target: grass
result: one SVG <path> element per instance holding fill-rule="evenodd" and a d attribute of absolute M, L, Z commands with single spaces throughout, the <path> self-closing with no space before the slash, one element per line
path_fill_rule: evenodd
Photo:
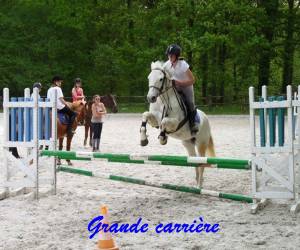
<path fill-rule="evenodd" d="M 238 105 L 225 104 L 223 105 L 218 105 L 207 107 L 209 106 L 198 106 L 197 108 L 201 110 L 207 114 L 216 115 L 234 115 L 249 114 L 249 109 L 248 105 L 242 105 L 244 106 Z M 148 110 L 149 106 L 148 104 L 142 103 L 130 103 L 132 104 L 124 103 L 118 103 L 118 107 L 119 113 L 142 113 L 147 110 Z"/>
<path fill-rule="evenodd" d="M 240 115 L 245 114 L 243 115 L 249 114 L 249 109 L 248 105 L 240 106 L 242 105 L 235 105 L 226 104 L 222 105 L 218 105 L 207 107 L 209 106 L 198 106 L 197 108 L 209 115 Z M 126 103 L 119 103 L 118 106 L 118 113 L 142 113 L 148 110 L 149 106 L 148 104 L 142 103 L 134 103 L 130 104 Z M 4 109 L 0 109 L 1 114 L 2 113 Z"/>
<path fill-rule="evenodd" d="M 149 106 L 148 104 L 142 103 L 130 103 L 132 104 L 126 103 L 118 103 L 118 112 L 121 113 L 142 113 L 148 110 Z"/>

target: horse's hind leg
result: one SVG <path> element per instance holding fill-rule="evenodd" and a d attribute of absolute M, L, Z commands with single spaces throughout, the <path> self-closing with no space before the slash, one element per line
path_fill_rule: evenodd
<path fill-rule="evenodd" d="M 199 187 L 202 187 L 203 183 L 203 178 L 204 180 L 203 176 L 204 170 L 205 167 L 197 167 L 196 169 L 195 167 L 196 173 L 196 180 Z M 199 145 L 197 149 L 198 149 L 198 154 L 202 157 L 204 157 L 206 152 L 207 146 L 203 143 Z"/>
<path fill-rule="evenodd" d="M 185 140 L 187 141 L 182 141 L 182 143 L 186 149 L 188 153 L 189 156 L 196 156 L 195 142 L 192 140 Z M 196 170 L 196 181 L 199 186 L 198 180 L 199 178 L 199 172 L 198 174 L 197 168 L 195 168 Z"/>

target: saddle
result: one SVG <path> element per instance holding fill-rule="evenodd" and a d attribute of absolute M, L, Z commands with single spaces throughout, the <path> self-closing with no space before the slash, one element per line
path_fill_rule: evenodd
<path fill-rule="evenodd" d="M 186 119 L 190 121 L 193 118 L 190 116 L 194 115 L 195 116 L 194 119 L 196 123 L 200 123 L 200 116 L 198 112 L 194 112 L 194 110 L 189 110 L 188 106 L 187 101 L 182 91 L 178 90 L 180 91 L 177 90 L 178 95 L 179 93 L 180 99 L 181 99 L 179 103 L 182 103 L 179 105 L 181 105 L 184 111 L 185 115 L 185 121 Z"/>

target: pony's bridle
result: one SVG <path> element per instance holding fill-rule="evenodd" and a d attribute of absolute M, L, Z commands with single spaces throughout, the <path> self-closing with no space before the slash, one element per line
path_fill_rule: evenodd
<path fill-rule="evenodd" d="M 153 85 L 149 85 L 149 88 L 153 88 L 157 90 L 158 90 L 159 94 L 158 96 L 162 95 L 164 93 L 169 90 L 169 89 L 173 87 L 174 86 L 172 86 L 165 88 L 165 89 L 164 91 L 164 86 L 166 82 L 167 79 L 165 71 L 161 70 L 163 69 L 158 68 L 154 68 L 153 70 L 152 68 L 152 72 L 154 70 L 158 70 L 162 72 L 164 76 L 162 83 L 160 88 Z"/>
<path fill-rule="evenodd" d="M 149 85 L 149 88 L 153 88 L 159 91 L 158 97 L 166 93 L 166 96 L 162 96 L 162 102 L 164 105 L 164 106 L 161 119 L 162 119 L 167 116 L 168 116 L 169 111 L 172 110 L 172 107 L 170 103 L 168 91 L 169 89 L 173 89 L 175 95 L 178 103 L 180 107 L 183 111 L 185 114 L 185 118 L 180 122 L 175 130 L 166 132 L 169 134 L 176 132 L 188 121 L 188 116 L 187 118 L 186 110 L 184 107 L 184 105 L 180 98 L 176 89 L 173 83 L 169 86 L 164 89 L 164 85 L 165 85 L 167 79 L 166 74 L 162 69 L 158 68 L 151 69 L 153 70 L 157 70 L 161 71 L 164 75 L 164 76 L 161 87 L 160 88 L 153 85 Z"/>

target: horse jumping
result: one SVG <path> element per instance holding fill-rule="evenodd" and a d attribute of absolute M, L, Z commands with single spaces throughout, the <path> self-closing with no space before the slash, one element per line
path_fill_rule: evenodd
<path fill-rule="evenodd" d="M 167 143 L 168 136 L 181 140 L 188 153 L 189 156 L 197 156 L 195 155 L 204 156 L 207 154 L 211 157 L 215 157 L 215 151 L 208 118 L 204 112 L 197 110 L 200 119 L 199 130 L 196 135 L 192 135 L 190 129 L 186 113 L 186 109 L 181 97 L 172 83 L 169 72 L 166 71 L 163 67 L 163 62 L 159 61 L 151 63 L 151 72 L 148 77 L 149 85 L 149 90 L 147 96 L 148 101 L 150 104 L 149 111 L 144 112 L 142 116 L 142 123 L 140 131 L 141 141 L 141 146 L 146 146 L 148 142 L 146 131 L 147 122 L 153 127 L 160 128 L 160 134 L 159 139 L 161 144 L 164 145 Z M 204 167 L 196 168 L 196 181 L 198 186 L 202 188 Z"/>

